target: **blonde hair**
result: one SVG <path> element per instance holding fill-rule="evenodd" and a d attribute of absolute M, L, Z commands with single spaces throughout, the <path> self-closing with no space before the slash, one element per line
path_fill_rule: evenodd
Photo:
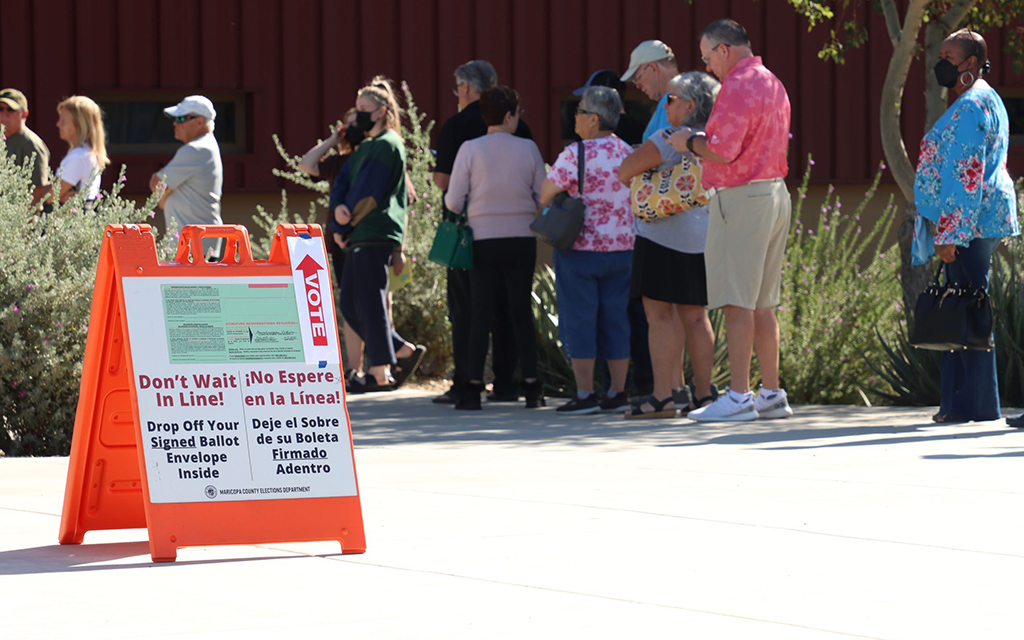
<path fill-rule="evenodd" d="M 98 104 L 88 97 L 75 95 L 65 99 L 57 105 L 57 111 L 59 116 L 62 110 L 67 112 L 77 131 L 77 138 L 70 146 L 74 148 L 85 144 L 89 145 L 100 167 L 105 167 L 111 162 L 107 155 L 105 140 L 106 135 L 102 119 L 102 112 Z"/>
<path fill-rule="evenodd" d="M 385 118 L 385 127 L 392 130 L 402 138 L 400 119 L 400 109 L 390 80 L 383 76 L 376 76 L 369 84 L 358 91 L 357 98 L 362 97 L 368 98 L 378 107 L 387 107 L 387 112 Z"/>

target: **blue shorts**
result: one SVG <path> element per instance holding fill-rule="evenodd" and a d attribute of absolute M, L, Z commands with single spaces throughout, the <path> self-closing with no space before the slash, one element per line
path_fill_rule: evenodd
<path fill-rule="evenodd" d="M 603 252 L 554 250 L 554 261 L 559 312 L 560 336 L 568 357 L 576 359 L 602 358 L 608 360 L 628 359 L 630 355 L 630 325 L 627 310 L 631 285 L 632 251 Z"/>

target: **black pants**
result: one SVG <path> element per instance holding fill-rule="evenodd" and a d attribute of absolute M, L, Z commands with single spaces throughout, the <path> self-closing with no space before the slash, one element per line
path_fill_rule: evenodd
<path fill-rule="evenodd" d="M 393 365 L 397 363 L 395 352 L 401 348 L 405 341 L 392 326 L 387 311 L 388 274 L 393 245 L 365 245 L 354 247 L 346 258 L 340 290 L 340 305 L 342 316 L 366 344 L 369 366 Z"/>
<path fill-rule="evenodd" d="M 532 310 L 532 283 L 536 254 L 536 239 L 531 238 L 503 238 L 474 241 L 474 269 L 469 272 L 472 304 L 469 346 L 469 379 L 482 381 L 489 339 L 494 322 L 498 298 L 504 297 L 508 307 L 507 318 L 514 334 L 523 378 L 537 378 L 536 340 Z M 500 337 L 499 329 L 495 328 L 495 344 Z"/>
<path fill-rule="evenodd" d="M 448 269 L 447 290 L 449 317 L 451 323 L 454 367 L 453 388 L 460 391 L 470 378 L 470 358 L 469 353 L 471 316 L 473 304 L 469 271 L 458 269 Z M 516 341 L 509 317 L 507 297 L 504 281 L 498 281 L 497 286 L 492 343 L 493 348 L 492 361 L 495 378 L 494 387 L 497 393 L 502 394 L 516 391 L 515 371 L 517 363 Z"/>

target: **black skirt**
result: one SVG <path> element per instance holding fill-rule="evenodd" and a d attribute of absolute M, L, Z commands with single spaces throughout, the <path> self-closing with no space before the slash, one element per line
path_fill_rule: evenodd
<path fill-rule="evenodd" d="M 642 296 L 653 300 L 684 305 L 707 306 L 707 281 L 703 254 L 689 254 L 667 248 L 637 235 L 633 255 L 631 297 L 636 298 Z"/>

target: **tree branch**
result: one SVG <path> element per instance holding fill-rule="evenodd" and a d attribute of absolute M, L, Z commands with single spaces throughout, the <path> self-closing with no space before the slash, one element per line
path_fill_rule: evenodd
<path fill-rule="evenodd" d="M 903 28 L 897 45 L 891 58 L 883 87 L 880 108 L 880 124 L 883 147 L 887 161 L 897 184 L 908 202 L 912 203 L 914 198 L 913 185 L 915 177 L 915 171 L 909 159 L 902 135 L 900 120 L 903 93 L 910 66 L 916 50 L 918 35 L 922 26 L 926 6 L 933 0 L 909 0 Z"/>
<path fill-rule="evenodd" d="M 966 17 L 969 12 L 977 2 L 977 0 L 956 0 L 942 17 L 940 21 L 943 25 L 947 37 Z"/>
<path fill-rule="evenodd" d="M 901 34 L 901 27 L 898 12 L 896 7 L 895 0 L 882 0 L 881 2 L 887 28 L 892 45 L 895 49 L 899 45 Z"/>

